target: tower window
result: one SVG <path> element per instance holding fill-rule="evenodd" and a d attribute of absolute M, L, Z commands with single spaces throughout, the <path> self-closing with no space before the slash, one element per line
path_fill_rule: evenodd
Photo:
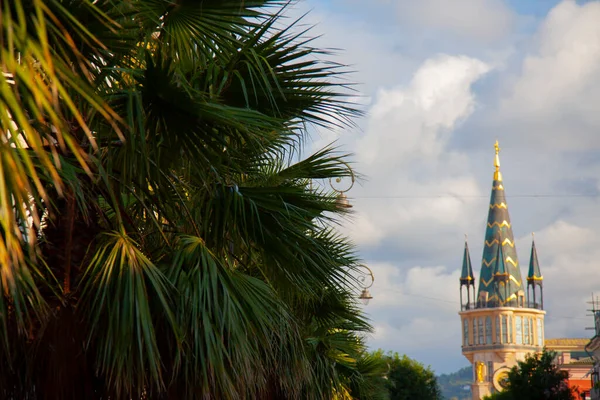
<path fill-rule="evenodd" d="M 500 324 L 500 316 L 496 316 L 495 327 L 495 343 L 500 343 L 500 333 L 501 329 Z"/>
<path fill-rule="evenodd" d="M 502 315 L 502 343 L 508 343 L 508 338 L 507 319 L 508 319 L 506 315 Z"/>
<path fill-rule="evenodd" d="M 526 317 L 524 317 L 524 335 L 523 333 L 524 339 L 524 344 L 530 344 L 530 318 Z"/>
<path fill-rule="evenodd" d="M 542 322 L 541 318 L 538 318 L 536 322 L 537 324 L 537 345 L 539 346 L 543 346 L 543 333 Z"/>
<path fill-rule="evenodd" d="M 486 328 L 485 326 L 486 332 L 486 344 L 491 344 L 492 342 L 492 326 L 491 317 L 487 316 L 489 317 L 486 317 Z"/>
<path fill-rule="evenodd" d="M 466 346 L 469 344 L 468 336 L 469 334 L 468 327 L 469 329 L 468 320 L 466 317 L 463 321 L 463 331 L 464 329 L 463 336 L 463 345 Z"/>
<path fill-rule="evenodd" d="M 477 341 L 477 319 L 475 318 L 472 319 L 473 324 L 472 333 L 472 340 L 471 344 L 476 345 L 474 344 L 478 344 Z"/>
<path fill-rule="evenodd" d="M 515 318 L 516 344 L 523 344 L 523 321 L 521 316 L 518 316 Z"/>
<path fill-rule="evenodd" d="M 508 316 L 508 342 L 506 343 L 513 343 L 513 320 L 512 316 Z"/>
<path fill-rule="evenodd" d="M 529 323 L 530 327 L 529 331 L 530 335 L 530 344 L 534 345 L 534 327 L 533 323 L 534 319 L 533 318 L 529 318 Z"/>
<path fill-rule="evenodd" d="M 484 333 L 483 324 L 483 319 L 484 318 L 480 317 L 478 319 L 478 344 L 484 344 L 484 340 L 483 337 Z"/>

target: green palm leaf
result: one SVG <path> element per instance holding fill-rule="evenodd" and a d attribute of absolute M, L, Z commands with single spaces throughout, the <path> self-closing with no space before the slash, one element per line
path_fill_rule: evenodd
<path fill-rule="evenodd" d="M 179 239 L 178 250 L 173 256 L 173 261 L 169 267 L 169 278 L 181 294 L 178 310 L 179 324 L 185 329 L 186 341 L 182 352 L 178 356 L 182 372 L 181 378 L 187 381 L 188 391 L 185 395 L 212 396 L 219 398 L 240 398 L 246 394 L 258 391 L 260 387 L 259 383 L 265 379 L 267 365 L 276 365 L 283 356 L 292 360 L 299 350 L 291 348 L 288 354 L 281 354 L 277 343 L 300 344 L 295 325 L 284 304 L 278 301 L 272 289 L 262 281 L 237 271 L 234 266 L 219 260 L 206 246 L 203 240 L 196 237 L 184 236 Z M 263 358 L 262 363 L 257 363 L 256 355 Z M 302 380 L 301 374 L 295 379 Z"/>
<path fill-rule="evenodd" d="M 353 271 L 360 265 L 353 245 L 333 228 L 346 211 L 339 208 L 334 194 L 312 187 L 311 181 L 350 176 L 346 156 L 329 147 L 294 163 L 306 136 L 306 125 L 347 126 L 359 112 L 346 100 L 353 87 L 345 82 L 345 67 L 318 60 L 331 54 L 311 46 L 311 38 L 295 24 L 280 29 L 286 1 L 101 0 L 17 0 L 0 2 L 0 237 L 0 398 L 124 399 L 129 398 L 290 398 L 327 399 L 335 395 L 354 396 L 363 376 L 361 359 L 365 346 L 361 336 L 371 328 L 352 298 L 358 287 Z"/>
<path fill-rule="evenodd" d="M 161 272 L 139 249 L 139 245 L 122 232 L 107 233 L 105 242 L 99 247 L 83 278 L 82 309 L 90 320 L 89 342 L 92 347 L 97 349 L 97 364 L 100 373 L 107 376 L 109 383 L 118 395 L 125 393 L 137 393 L 141 395 L 143 389 L 161 389 L 164 385 L 155 325 L 159 317 L 173 328 L 172 333 L 177 339 L 174 316 L 171 308 L 169 293 L 174 290 Z"/>

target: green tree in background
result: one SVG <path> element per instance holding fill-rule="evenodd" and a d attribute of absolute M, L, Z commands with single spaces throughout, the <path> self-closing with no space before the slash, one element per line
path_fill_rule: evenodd
<path fill-rule="evenodd" d="M 390 400 L 407 400 L 411 399 L 430 400 L 440 400 L 443 398 L 436 377 L 431 369 L 405 355 L 400 356 L 397 352 L 384 353 L 381 349 L 372 354 L 382 359 L 388 364 L 388 371 L 386 375 L 386 386 L 388 390 Z"/>
<path fill-rule="evenodd" d="M 442 374 L 436 377 L 444 398 L 448 400 L 471 400 L 470 384 L 472 383 L 473 375 L 473 371 L 472 366 L 461 368 L 461 369 L 453 373 Z"/>
<path fill-rule="evenodd" d="M 0 0 L 0 335 L 0 399 L 324 399 L 379 398 L 378 381 L 386 369 L 366 356 L 362 335 L 372 330 L 356 303 L 358 262 L 353 245 L 333 228 L 346 211 L 337 205 L 336 196 L 311 182 L 350 175 L 344 156 L 327 147 L 297 162 L 309 125 L 345 127 L 358 112 L 346 102 L 345 68 L 328 60 L 328 53 L 310 46 L 312 38 L 280 15 L 287 2 L 276 0 Z"/>
<path fill-rule="evenodd" d="M 568 372 L 559 370 L 557 365 L 554 361 L 556 356 L 556 352 L 544 350 L 542 353 L 528 354 L 524 361 L 519 361 L 517 365 L 511 369 L 508 375 L 508 385 L 505 391 L 499 393 L 495 393 L 487 398 L 489 400 L 575 400 L 579 398 L 576 390 L 568 386 Z"/>

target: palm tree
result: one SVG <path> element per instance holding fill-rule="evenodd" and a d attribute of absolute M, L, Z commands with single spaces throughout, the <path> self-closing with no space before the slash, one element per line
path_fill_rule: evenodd
<path fill-rule="evenodd" d="M 352 271 L 359 267 L 353 246 L 333 229 L 343 213 L 331 192 L 314 189 L 311 181 L 348 175 L 343 156 L 330 147 L 297 162 L 308 124 L 346 126 L 358 112 L 345 101 L 344 66 L 319 60 L 328 54 L 310 46 L 311 38 L 282 17 L 286 2 L 230 0 L 0 0 L 0 140 L 0 397 L 9 399 L 232 398 L 329 398 L 342 392 L 354 397 L 362 381 L 359 362 L 364 346 L 361 335 L 371 329 L 351 297 L 357 288 Z"/>

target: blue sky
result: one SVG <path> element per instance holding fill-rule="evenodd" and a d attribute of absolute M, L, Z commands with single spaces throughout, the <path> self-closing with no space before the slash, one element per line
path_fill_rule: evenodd
<path fill-rule="evenodd" d="M 559 1 L 551 0 L 507 0 L 505 3 L 517 13 L 523 15 L 532 15 L 543 18 L 549 11 L 559 3 Z M 583 3 L 581 0 L 579 3 Z"/>
<path fill-rule="evenodd" d="M 309 11 L 304 23 L 317 25 L 311 33 L 324 35 L 315 42 L 317 46 L 342 49 L 333 60 L 353 66 L 353 80 L 360 83 L 354 102 L 367 112 L 354 129 L 315 132 L 309 150 L 334 142 L 353 155 L 354 167 L 367 178 L 349 192 L 355 208 L 352 219 L 344 223 L 343 230 L 356 242 L 365 261 L 375 272 L 374 298 L 367 308 L 375 328 L 369 346 L 402 352 L 432 366 L 439 373 L 453 371 L 469 363 L 461 356 L 458 282 L 465 232 L 468 236 L 473 264 L 479 273 L 493 169 L 493 142 L 500 140 L 502 168 L 521 269 L 526 274 L 532 231 L 536 231 L 536 244 L 545 281 L 546 337 L 587 337 L 585 327 L 591 324 L 585 310 L 592 291 L 600 291 L 596 260 L 600 259 L 600 238 L 596 228 L 600 223 L 600 152 L 600 23 L 600 1 L 508 0 L 301 0 L 289 13 L 295 17 Z"/>

